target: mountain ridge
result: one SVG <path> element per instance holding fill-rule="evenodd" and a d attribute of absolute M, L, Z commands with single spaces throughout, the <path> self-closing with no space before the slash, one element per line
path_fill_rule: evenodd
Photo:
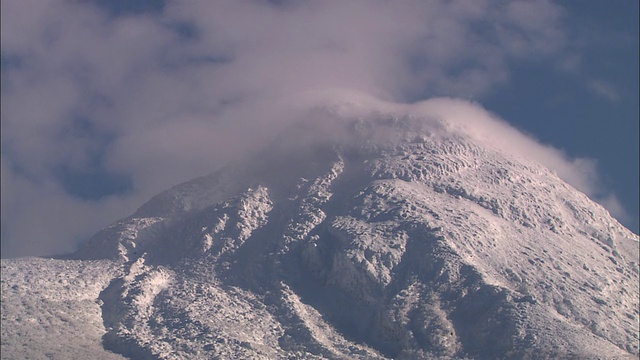
<path fill-rule="evenodd" d="M 542 166 L 473 139 L 442 119 L 394 112 L 355 116 L 342 109 L 319 109 L 321 123 L 305 121 L 284 132 L 269 148 L 243 162 L 168 189 L 139 208 L 135 213 L 100 232 L 71 257 L 77 259 L 114 261 L 122 270 L 98 296 L 105 328 L 102 345 L 108 350 L 133 358 L 394 358 L 633 358 L 638 355 L 638 236 L 625 229 L 602 208 Z"/>

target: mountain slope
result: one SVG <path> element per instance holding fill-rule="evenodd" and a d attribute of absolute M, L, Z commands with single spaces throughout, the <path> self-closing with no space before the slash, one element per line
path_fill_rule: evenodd
<path fill-rule="evenodd" d="M 133 215 L 101 231 L 72 256 L 77 259 L 108 259 L 120 267 L 99 295 L 106 334 L 102 338 L 106 349 L 132 358 L 479 358 L 635 358 L 638 354 L 638 238 L 609 216 L 606 210 L 541 166 L 454 132 L 445 121 L 394 114 L 343 118 L 330 111 L 322 114 L 330 126 L 303 122 L 283 134 L 271 147 L 249 160 L 177 186 L 153 198 Z M 15 266 L 4 259 L 3 266 Z"/>
<path fill-rule="evenodd" d="M 0 311 L 2 315 L 0 357 L 5 359 L 125 359 L 121 356 L 104 350 L 101 339 L 105 332 L 98 296 L 113 278 L 121 275 L 116 263 L 109 261 L 94 261 L 60 260 L 32 258 L 2 259 L 0 271 L 2 275 L 0 286 L 1 296 Z"/>

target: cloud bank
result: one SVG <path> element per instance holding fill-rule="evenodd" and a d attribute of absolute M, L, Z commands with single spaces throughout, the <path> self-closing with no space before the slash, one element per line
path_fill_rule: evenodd
<path fill-rule="evenodd" d="M 390 103 L 407 103 L 437 95 L 477 100 L 508 80 L 511 64 L 526 61 L 548 62 L 559 66 L 568 61 L 563 9 L 550 1 L 333 1 L 287 1 L 275 3 L 258 1 L 166 2 L 158 11 L 114 12 L 93 1 L 2 0 L 2 256 L 41 255 L 69 251 L 101 227 L 127 215 L 154 194 L 177 183 L 207 173 L 268 143 L 272 137 L 292 122 L 299 95 L 337 88 L 367 94 Z M 608 200 L 615 208 L 616 199 L 599 187 L 594 165 L 587 160 L 573 160 L 526 137 L 541 159 L 554 159 L 551 165 L 563 178 L 594 197 Z M 462 101 L 450 101 L 441 111 L 471 115 L 484 112 L 478 106 Z M 508 126 L 495 128 L 509 136 L 524 137 Z"/>

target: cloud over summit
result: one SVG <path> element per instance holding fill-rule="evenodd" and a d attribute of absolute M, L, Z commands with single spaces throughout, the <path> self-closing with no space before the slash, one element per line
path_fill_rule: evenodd
<path fill-rule="evenodd" d="M 447 96 L 478 99 L 509 80 L 511 65 L 521 61 L 566 62 L 567 34 L 563 26 L 564 10 L 550 1 L 286 1 L 279 4 L 255 1 L 166 2 L 162 9 L 116 12 L 105 9 L 104 2 L 76 1 L 2 0 L 2 251 L 7 256 L 70 251 L 77 243 L 116 218 L 126 216 L 149 197 L 174 184 L 208 172 L 265 144 L 291 123 L 302 98 L 336 88 L 367 94 L 390 103 L 410 103 L 435 96 Z M 99 176 L 109 179 L 127 179 L 121 187 L 96 186 L 93 196 L 79 196 L 69 191 L 69 177 L 79 179 Z M 446 111 L 460 112 L 465 116 L 484 111 L 468 103 L 449 101 Z M 510 136 L 519 132 L 496 126 Z M 557 166 L 562 170 L 569 159 Z"/>

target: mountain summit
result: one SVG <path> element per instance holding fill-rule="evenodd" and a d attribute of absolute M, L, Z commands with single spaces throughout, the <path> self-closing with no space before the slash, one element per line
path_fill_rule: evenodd
<path fill-rule="evenodd" d="M 428 117 L 395 111 L 358 114 L 337 106 L 313 110 L 313 121 L 301 121 L 287 130 L 269 147 L 249 159 L 176 186 L 151 199 L 130 216 L 99 232 L 68 260 L 3 260 L 3 315 L 22 306 L 13 301 L 26 261 L 37 262 L 48 274 L 84 271 L 78 278 L 100 278 L 101 288 L 63 289 L 50 284 L 60 294 L 75 290 L 98 302 L 92 308 L 103 322 L 102 345 L 109 351 L 136 359 L 219 358 L 359 358 L 366 359 L 467 358 L 472 359 L 521 358 L 635 358 L 638 354 L 638 238 L 612 218 L 605 209 L 537 163 L 459 131 L 459 127 L 436 116 Z M 3 317 L 3 344 L 7 336 Z M 100 323 L 91 330 L 99 334 Z"/>

